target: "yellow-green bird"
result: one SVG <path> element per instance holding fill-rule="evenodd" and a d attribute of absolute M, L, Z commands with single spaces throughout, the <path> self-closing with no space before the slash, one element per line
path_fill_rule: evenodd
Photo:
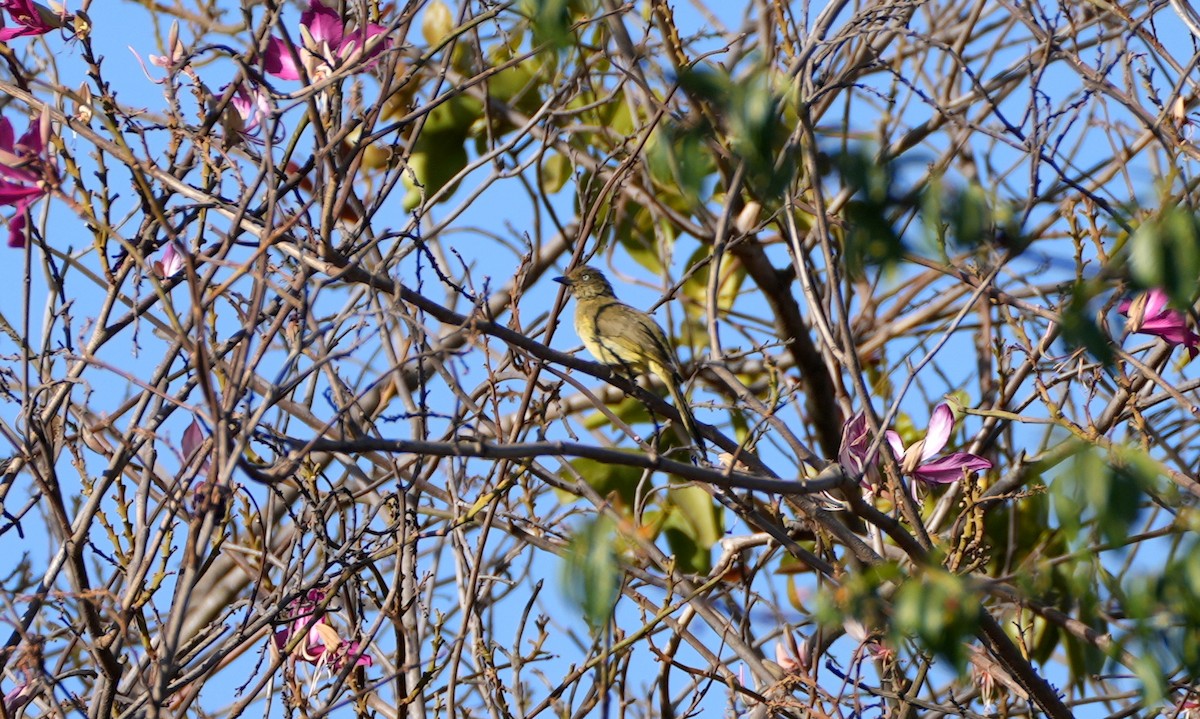
<path fill-rule="evenodd" d="M 590 266 L 577 268 L 554 280 L 565 285 L 576 300 L 574 323 L 576 332 L 590 353 L 603 363 L 619 369 L 634 378 L 648 370 L 658 376 L 666 385 L 688 433 L 703 453 L 704 442 L 681 390 L 681 379 L 675 354 L 662 328 L 647 314 L 617 300 L 611 285 L 602 272 Z"/>

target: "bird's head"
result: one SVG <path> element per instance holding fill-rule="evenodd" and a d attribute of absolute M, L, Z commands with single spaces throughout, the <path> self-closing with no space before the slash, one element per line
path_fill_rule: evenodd
<path fill-rule="evenodd" d="M 555 281 L 565 285 L 570 293 L 574 295 L 577 299 L 584 300 L 597 297 L 616 297 L 611 285 L 601 271 L 589 266 L 583 266 L 570 271 L 567 275 L 555 278 Z"/>

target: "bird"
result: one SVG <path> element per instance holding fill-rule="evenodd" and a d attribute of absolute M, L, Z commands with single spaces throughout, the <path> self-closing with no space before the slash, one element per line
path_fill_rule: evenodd
<path fill-rule="evenodd" d="M 663 330 L 649 315 L 618 300 L 611 284 L 600 270 L 590 266 L 581 266 L 554 280 L 565 286 L 576 302 L 574 321 L 575 330 L 589 352 L 601 362 L 623 371 L 635 379 L 639 373 L 650 371 L 664 382 L 682 419 L 685 429 L 703 453 L 705 444 L 681 390 L 682 380 L 674 351 Z"/>

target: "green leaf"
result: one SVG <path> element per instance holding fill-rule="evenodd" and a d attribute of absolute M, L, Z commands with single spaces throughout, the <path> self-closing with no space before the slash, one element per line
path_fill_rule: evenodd
<path fill-rule="evenodd" d="M 690 485 L 671 485 L 667 494 L 669 503 L 675 510 L 667 524 L 677 526 L 696 541 L 699 545 L 707 550 L 717 543 L 723 537 L 723 529 L 721 505 L 716 502 L 709 493 L 700 486 Z"/>
<path fill-rule="evenodd" d="M 415 145 L 406 169 L 402 174 L 402 181 L 407 190 L 402 202 L 405 210 L 412 210 L 421 204 L 423 200 L 433 196 L 449 183 L 468 164 L 469 158 L 464 144 L 465 136 L 453 131 L 436 133 L 422 132 Z M 441 200 L 448 200 L 457 186 L 457 182 Z"/>
<path fill-rule="evenodd" d="M 579 476 L 602 497 L 608 497 L 615 493 L 626 511 L 636 505 L 637 489 L 644 473 L 639 468 L 602 462 L 585 458 L 577 458 L 569 462 Z M 578 497 L 561 491 L 559 500 L 565 502 L 573 501 Z M 568 481 L 574 481 L 574 475 L 564 469 L 561 476 Z"/>
<path fill-rule="evenodd" d="M 880 164 L 863 149 L 858 148 L 836 155 L 835 162 L 845 183 L 854 193 L 854 198 L 845 205 L 844 214 L 847 221 L 843 250 L 849 275 L 860 278 L 867 267 L 891 268 L 904 257 L 905 247 L 889 216 L 895 205 L 891 189 L 893 178 L 891 168 Z"/>
<path fill-rule="evenodd" d="M 728 76 L 709 65 L 700 64 L 689 68 L 680 68 L 678 79 L 679 86 L 690 94 L 700 97 L 713 104 L 722 105 L 726 103 L 731 91 L 731 83 Z"/>
<path fill-rule="evenodd" d="M 895 562 L 887 562 L 845 576 L 842 586 L 834 589 L 824 587 L 817 595 L 817 619 L 824 626 L 840 628 L 848 617 L 859 622 L 871 632 L 885 626 L 888 607 L 881 588 L 886 584 L 898 582 L 903 578 L 903 573 Z"/>
<path fill-rule="evenodd" d="M 1085 283 L 1077 283 L 1067 304 L 1061 312 L 1061 324 L 1063 340 L 1070 346 L 1083 348 L 1105 367 L 1111 366 L 1115 358 L 1110 337 L 1100 329 L 1093 313 L 1089 311 L 1089 304 L 1095 291 Z"/>
<path fill-rule="evenodd" d="M 773 71 L 768 67 L 760 67 L 736 78 L 710 66 L 697 66 L 680 72 L 679 84 L 691 95 L 707 102 L 724 122 L 728 141 L 736 156 L 745 162 L 747 184 L 755 196 L 765 198 L 777 195 L 792 182 L 798 170 L 794 157 L 783 153 L 787 132 L 783 122 L 782 97 L 773 86 Z"/>
<path fill-rule="evenodd" d="M 950 209 L 950 225 L 955 246 L 962 249 L 973 249 L 977 247 L 992 235 L 994 220 L 987 192 L 977 183 L 972 183 L 958 195 L 957 201 Z"/>
<path fill-rule="evenodd" d="M 601 516 L 583 524 L 572 538 L 567 551 L 563 575 L 563 591 L 582 611 L 585 618 L 593 629 L 600 629 L 610 620 L 618 598 L 624 573 L 620 566 L 615 548 L 617 537 L 616 525 L 611 519 Z"/>
<path fill-rule="evenodd" d="M 431 46 L 437 46 L 452 33 L 455 27 L 454 18 L 448 6 L 441 0 L 434 0 L 425 7 L 421 27 L 422 35 L 427 43 Z"/>
<path fill-rule="evenodd" d="M 645 147 L 645 160 L 660 201 L 675 197 L 678 201 L 667 203 L 676 208 L 691 212 L 701 205 L 703 192 L 706 183 L 715 170 L 716 166 L 704 134 L 695 130 L 687 130 L 670 123 L 659 126 L 649 137 Z"/>
<path fill-rule="evenodd" d="M 489 98 L 509 105 L 522 114 L 529 115 L 536 111 L 543 102 L 539 90 L 544 83 L 541 60 L 537 56 L 528 58 L 489 77 L 486 86 Z M 512 59 L 513 53 L 506 45 L 500 45 L 491 52 L 491 59 L 493 66 L 503 65 Z"/>
<path fill-rule="evenodd" d="M 570 45 L 574 38 L 571 32 L 571 15 L 569 11 L 569 0 L 521 0 L 521 12 L 530 19 L 533 32 L 533 41 L 536 47 L 545 45 L 547 49 L 555 51 L 564 49 Z"/>
<path fill-rule="evenodd" d="M 636 398 L 627 396 L 615 405 L 610 405 L 609 409 L 618 419 L 631 425 L 652 422 L 652 417 L 645 404 Z M 597 411 L 588 415 L 584 420 L 583 425 L 586 429 L 593 430 L 605 427 L 610 424 L 610 419 L 605 413 Z"/>
<path fill-rule="evenodd" d="M 473 124 L 484 115 L 482 102 L 475 98 L 467 95 L 459 95 L 442 102 L 430 111 L 422 128 L 418 143 L 427 138 L 431 141 L 442 143 L 448 138 L 458 137 L 465 140 Z M 431 137 L 445 135 L 446 137 Z"/>
<path fill-rule="evenodd" d="M 1106 453 L 1092 448 L 1076 454 L 1064 472 L 1057 477 L 1052 485 L 1055 497 L 1055 511 L 1066 531 L 1077 530 L 1082 521 L 1092 520 L 1100 533 L 1108 542 L 1117 543 L 1127 539 L 1129 529 L 1139 518 L 1145 490 L 1157 480 L 1158 474 L 1157 464 L 1140 452 L 1126 448 L 1116 448 Z"/>
<path fill-rule="evenodd" d="M 1039 616 L 1035 616 L 1033 623 L 1030 656 L 1035 662 L 1044 663 L 1052 658 L 1060 643 L 1061 633 L 1056 625 Z M 1075 667 L 1071 653 L 1072 646 L 1068 646 L 1068 662 L 1074 673 Z M 1080 653 L 1079 660 L 1079 666 L 1081 671 L 1085 664 Z M 1028 642 L 1028 637 L 1021 640 Z"/>
<path fill-rule="evenodd" d="M 977 631 L 981 602 L 980 597 L 968 589 L 961 577 L 935 568 L 927 568 L 920 577 L 907 579 L 895 595 L 892 627 L 894 636 L 893 641 L 897 646 L 908 636 L 916 636 L 924 649 L 951 663 L 960 674 L 966 670 L 967 662 L 965 644 Z"/>
<path fill-rule="evenodd" d="M 664 221 L 661 227 L 663 238 L 661 245 L 654 221 L 654 215 L 646 208 L 622 199 L 618 201 L 624 206 L 620 211 L 618 224 L 614 227 L 616 239 L 634 260 L 654 274 L 659 275 L 664 271 L 663 256 L 664 246 L 668 252 L 676 235 L 669 222 Z"/>
<path fill-rule="evenodd" d="M 1131 239 L 1130 261 L 1133 279 L 1144 288 L 1162 288 L 1171 300 L 1171 305 L 1177 308 L 1190 307 L 1196 295 L 1197 281 L 1200 276 L 1200 226 L 1194 213 L 1189 208 L 1168 205 L 1160 217 L 1147 220 L 1135 231 Z"/>
<path fill-rule="evenodd" d="M 712 564 L 710 548 L 706 548 L 686 531 L 674 526 L 666 526 L 663 530 L 671 555 L 675 558 L 675 568 L 685 574 L 706 574 L 711 570 Z"/>
<path fill-rule="evenodd" d="M 543 192 L 548 195 L 552 195 L 558 193 L 572 177 L 573 168 L 570 160 L 564 154 L 554 152 L 549 154 L 540 168 L 540 182 Z"/>
<path fill-rule="evenodd" d="M 941 176 L 934 176 L 927 183 L 921 194 L 921 217 L 928 237 L 935 248 L 944 248 L 947 225 L 945 216 L 946 212 L 945 194 L 948 190 Z"/>
<path fill-rule="evenodd" d="M 732 149 L 746 162 L 748 184 L 754 194 L 760 197 L 773 197 L 787 188 L 794 178 L 797 170 L 794 154 L 782 154 L 787 134 L 783 126 L 780 97 L 771 85 L 771 71 L 763 69 L 735 82 L 730 102 L 723 108 L 729 119 Z"/>
<path fill-rule="evenodd" d="M 685 281 L 682 287 L 683 293 L 694 301 L 684 304 L 690 318 L 699 319 L 703 318 L 709 295 L 712 264 L 703 262 L 711 255 L 711 248 L 702 245 L 696 249 L 688 259 L 687 267 L 700 266 L 699 270 L 692 273 Z M 731 257 L 726 257 L 721 266 L 721 276 L 717 284 L 717 309 L 722 312 L 730 311 L 738 297 L 747 276 L 746 272 L 742 264 Z M 700 341 L 706 341 L 705 333 L 700 333 Z"/>
<path fill-rule="evenodd" d="M 1153 705 L 1163 701 L 1165 694 L 1165 678 L 1163 669 L 1157 660 L 1153 655 L 1144 655 L 1137 658 L 1133 669 L 1141 685 L 1143 701 L 1147 705 Z"/>

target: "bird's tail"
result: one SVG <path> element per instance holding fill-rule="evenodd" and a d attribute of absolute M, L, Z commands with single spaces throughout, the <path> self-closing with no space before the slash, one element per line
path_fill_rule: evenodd
<path fill-rule="evenodd" d="M 702 435 L 681 388 L 681 379 L 677 373 L 667 368 L 651 367 L 652 371 L 664 379 L 673 402 L 681 417 L 685 431 L 698 448 L 699 456 L 703 458 L 706 451 L 706 446 Z"/>

